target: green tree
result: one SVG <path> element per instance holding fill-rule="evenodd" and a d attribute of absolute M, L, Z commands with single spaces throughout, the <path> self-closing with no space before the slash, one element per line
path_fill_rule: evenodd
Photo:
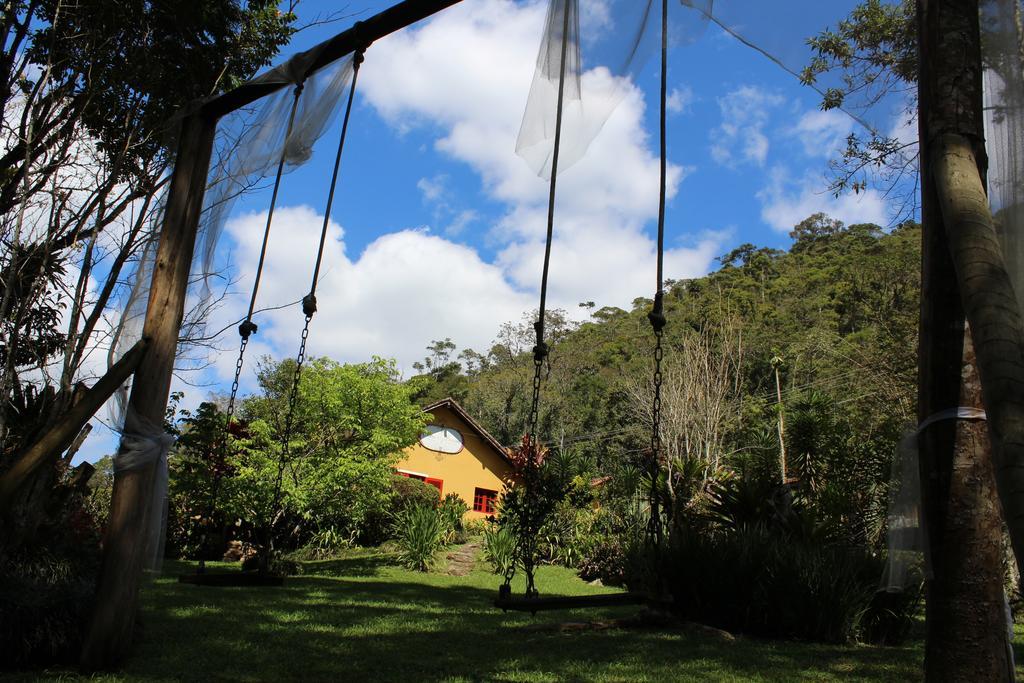
<path fill-rule="evenodd" d="M 15 0 L 5 3 L 0 30 L 0 270 L 0 474 L 19 458 L 39 431 L 59 422 L 78 394 L 86 355 L 109 333 L 107 319 L 126 289 L 126 273 L 148 239 L 166 181 L 175 134 L 175 113 L 189 102 L 218 92 L 248 77 L 270 61 L 295 30 L 293 3 L 281 8 L 275 0 L 217 0 L 149 2 L 67 2 L 63 0 Z M 37 499 L 52 495 L 59 451 L 54 453 L 19 490 Z M 27 537 L 36 522 L 25 520 Z M 24 511 L 30 500 L 15 505 Z"/>
<path fill-rule="evenodd" d="M 239 413 L 247 432 L 238 442 L 239 450 L 231 463 L 236 471 L 224 484 L 234 516 L 254 522 L 263 535 L 261 541 L 277 548 L 297 542 L 303 534 L 330 527 L 351 536 L 357 534 L 365 520 L 385 507 L 391 494 L 391 473 L 402 449 L 416 441 L 425 423 L 424 415 L 414 403 L 409 385 L 398 382 L 394 362 L 378 358 L 366 364 L 342 365 L 326 358 L 311 358 L 302 372 L 297 401 L 294 406 L 291 438 L 284 444 L 295 365 L 291 360 L 277 362 L 264 357 L 257 371 L 261 393 L 244 399 Z"/>

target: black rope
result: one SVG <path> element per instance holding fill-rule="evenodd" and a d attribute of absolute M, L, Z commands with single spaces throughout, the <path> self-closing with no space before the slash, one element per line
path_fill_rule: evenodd
<path fill-rule="evenodd" d="M 294 89 L 294 97 L 288 121 L 280 158 L 277 166 L 274 184 L 253 286 L 248 309 L 245 319 L 238 327 L 241 340 L 227 411 L 227 422 L 229 426 L 234 411 L 246 346 L 251 335 L 257 332 L 258 326 L 252 322 L 256 302 L 265 262 L 266 253 L 280 186 L 287 155 L 287 142 L 292 132 L 299 99 L 304 87 L 302 83 Z"/>
<path fill-rule="evenodd" d="M 539 447 L 538 434 L 539 408 L 543 365 L 550 349 L 545 341 L 545 321 L 547 288 L 553 232 L 557 177 L 563 117 L 565 76 L 569 42 L 570 14 L 571 0 L 563 0 L 564 3 L 558 96 L 557 100 L 555 134 L 553 144 L 545 245 L 541 283 L 538 319 L 534 323 L 536 344 L 533 350 L 534 366 L 531 409 L 528 420 L 527 457 L 522 484 L 526 500 L 524 507 L 533 511 L 536 501 L 532 500 L 536 494 Z M 521 529 L 517 535 L 515 556 L 521 557 L 527 577 L 526 595 L 531 598 L 537 595 L 534 579 L 533 558 L 535 539 L 524 537 L 533 529 Z M 499 590 L 499 597 L 510 595 L 510 585 L 515 573 L 515 561 L 506 572 L 503 586 Z"/>
<path fill-rule="evenodd" d="M 305 318 L 304 326 L 301 333 L 299 350 L 296 357 L 296 364 L 289 396 L 282 447 L 282 456 L 279 463 L 276 481 L 273 508 L 277 508 L 279 503 L 284 471 L 290 455 L 290 441 L 294 423 L 294 415 L 297 402 L 302 371 L 305 359 L 310 322 L 317 309 L 315 295 L 336 188 L 344 146 L 347 134 L 360 66 L 364 59 L 364 49 L 359 49 L 353 56 L 353 74 L 349 93 L 327 201 L 319 244 L 309 293 L 302 300 L 302 308 Z"/>
<path fill-rule="evenodd" d="M 206 519 L 211 521 L 223 472 L 217 471 L 226 465 L 230 426 L 233 419 L 247 344 L 250 336 L 257 331 L 258 327 L 252 320 L 265 261 L 265 256 L 287 155 L 287 143 L 292 131 L 300 97 L 305 85 L 301 83 L 295 87 L 293 100 L 282 145 L 281 153 L 277 167 L 254 283 L 246 316 L 238 328 L 241 339 L 222 433 L 217 451 L 218 462 L 214 463 L 215 471 L 207 511 Z M 208 531 L 204 529 L 201 541 L 200 554 L 205 549 Z M 198 568 L 199 574 L 205 570 L 205 560 L 201 554 Z"/>
<path fill-rule="evenodd" d="M 546 301 L 551 249 L 553 240 L 553 230 L 558 166 L 561 138 L 564 101 L 564 88 L 569 39 L 570 11 L 570 0 L 564 0 L 563 24 L 558 96 L 556 110 L 556 122 L 553 146 L 544 256 L 540 292 L 539 313 L 534 325 L 536 336 L 536 344 L 533 350 L 535 370 L 532 404 L 529 420 L 529 433 L 531 445 L 536 443 L 542 365 L 549 352 L 549 348 L 545 341 L 545 327 Z"/>
<path fill-rule="evenodd" d="M 662 531 L 658 486 L 662 448 L 660 429 L 662 404 L 661 391 L 662 387 L 663 331 L 667 322 L 664 312 L 664 279 L 663 275 L 667 172 L 667 82 L 668 28 L 668 0 L 662 0 L 661 72 L 660 95 L 660 175 L 656 278 L 656 291 L 652 309 L 648 315 L 655 337 L 654 358 L 654 393 L 652 407 L 652 430 L 650 450 L 650 518 L 648 526 L 648 535 L 656 547 L 661 547 Z"/>

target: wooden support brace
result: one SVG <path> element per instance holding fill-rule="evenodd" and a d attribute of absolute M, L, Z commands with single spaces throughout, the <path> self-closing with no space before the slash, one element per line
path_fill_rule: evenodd
<path fill-rule="evenodd" d="M 20 488 L 38 468 L 43 466 L 72 445 L 87 423 L 100 408 L 132 374 L 140 364 L 146 352 L 148 342 L 144 339 L 139 341 L 98 380 L 95 385 L 86 391 L 57 424 L 34 443 L 0 479 L 0 517 L 7 516 Z"/>

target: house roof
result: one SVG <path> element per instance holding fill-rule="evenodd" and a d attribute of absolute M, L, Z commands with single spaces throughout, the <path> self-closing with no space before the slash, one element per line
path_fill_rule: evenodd
<path fill-rule="evenodd" d="M 466 412 L 464 408 L 453 399 L 449 397 L 428 405 L 423 408 L 423 412 L 430 413 L 439 408 L 447 408 L 453 412 L 466 424 L 470 427 L 472 431 L 491 447 L 508 463 L 512 464 L 508 450 L 499 443 L 494 437 Z"/>

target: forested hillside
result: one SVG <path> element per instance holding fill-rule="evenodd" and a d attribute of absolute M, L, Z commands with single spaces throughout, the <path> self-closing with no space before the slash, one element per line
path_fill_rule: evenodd
<path fill-rule="evenodd" d="M 703 480 L 722 470 L 767 484 L 782 481 L 778 398 L 781 393 L 786 475 L 819 498 L 832 501 L 831 512 L 876 539 L 891 457 L 903 425 L 912 419 L 915 403 L 916 336 L 919 289 L 919 226 L 910 222 L 887 232 L 873 224 L 846 225 L 817 213 L 795 227 L 789 252 L 743 245 L 720 258 L 720 269 L 702 278 L 672 282 L 667 297 L 664 436 L 669 457 L 701 465 Z M 630 311 L 583 301 L 589 320 L 571 324 L 565 311 L 555 311 L 548 322 L 554 341 L 542 391 L 541 432 L 547 446 L 572 456 L 578 467 L 594 474 L 613 473 L 636 462 L 650 440 L 649 430 L 653 338 L 646 316 L 652 302 L 638 298 Z M 465 350 L 457 355 L 453 340 L 435 342 L 422 366 L 420 398 L 424 403 L 451 394 L 504 443 L 513 445 L 522 434 L 530 407 L 533 333 L 530 319 L 505 324 L 487 353 Z"/>

